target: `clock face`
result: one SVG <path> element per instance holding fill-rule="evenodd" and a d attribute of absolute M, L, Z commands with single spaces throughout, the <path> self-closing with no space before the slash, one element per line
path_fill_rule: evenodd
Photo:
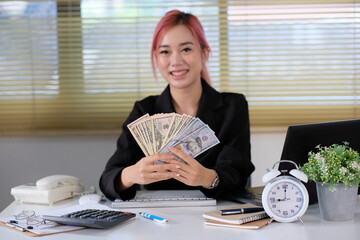
<path fill-rule="evenodd" d="M 306 189 L 302 183 L 294 178 L 289 176 L 281 176 L 269 182 L 264 189 L 262 197 L 263 206 L 268 215 L 278 221 L 283 222 L 291 222 L 296 220 L 304 214 L 308 206 L 308 194 Z"/>

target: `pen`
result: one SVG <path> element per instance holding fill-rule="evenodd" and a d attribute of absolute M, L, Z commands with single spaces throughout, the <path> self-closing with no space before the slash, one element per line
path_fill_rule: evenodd
<path fill-rule="evenodd" d="M 157 222 L 165 223 L 169 221 L 168 220 L 157 216 L 141 212 L 138 213 L 143 217 L 153 220 Z"/>
<path fill-rule="evenodd" d="M 9 226 L 23 232 L 24 232 L 28 231 L 26 229 L 22 227 L 17 225 L 17 224 L 10 222 L 9 222 L 4 223 L 8 226 Z"/>
<path fill-rule="evenodd" d="M 257 208 L 246 208 L 236 209 L 232 209 L 220 210 L 220 215 L 230 215 L 235 214 L 250 213 L 262 211 L 264 211 L 264 209 L 260 207 L 255 207 Z"/>

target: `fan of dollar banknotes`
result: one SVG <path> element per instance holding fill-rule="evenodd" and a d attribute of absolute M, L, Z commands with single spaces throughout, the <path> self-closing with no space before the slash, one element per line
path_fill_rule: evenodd
<path fill-rule="evenodd" d="M 127 125 L 131 133 L 146 156 L 157 153 L 164 153 L 169 152 L 168 147 L 176 147 L 194 158 L 214 146 L 219 143 L 219 141 L 214 132 L 208 125 L 202 122 L 199 118 L 190 116 L 185 114 L 182 115 L 174 113 L 161 113 L 150 116 L 148 113 Z"/>

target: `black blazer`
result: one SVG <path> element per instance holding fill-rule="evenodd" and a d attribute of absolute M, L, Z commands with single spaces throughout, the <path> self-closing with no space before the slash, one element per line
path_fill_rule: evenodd
<path fill-rule="evenodd" d="M 249 122 L 248 105 L 244 95 L 233 93 L 219 93 L 202 79 L 203 92 L 199 104 L 197 116 L 214 131 L 220 142 L 219 144 L 196 157 L 196 159 L 206 168 L 214 169 L 218 174 L 220 181 L 219 185 L 213 189 L 207 189 L 200 187 L 190 187 L 176 180 L 171 179 L 146 185 L 145 189 L 200 189 L 206 196 L 217 198 L 226 193 L 239 190 L 244 188 L 248 178 L 255 169 L 250 159 L 250 139 Z M 130 199 L 134 197 L 138 186 L 135 185 L 128 189 L 120 193 L 116 192 L 118 179 L 122 170 L 126 167 L 134 164 L 141 159 L 144 155 L 126 125 L 147 113 L 151 115 L 158 113 L 168 113 L 175 112 L 171 99 L 170 89 L 168 85 L 161 95 L 151 96 L 136 102 L 132 111 L 123 125 L 122 132 L 117 142 L 117 148 L 115 152 L 109 160 L 102 174 L 99 182 L 100 188 L 106 197 L 112 200 L 116 198 L 120 198 L 124 200 Z"/>

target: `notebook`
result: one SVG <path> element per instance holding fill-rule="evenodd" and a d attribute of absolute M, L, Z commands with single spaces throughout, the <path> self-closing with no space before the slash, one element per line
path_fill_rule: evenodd
<path fill-rule="evenodd" d="M 220 211 L 218 210 L 213 211 L 204 212 L 203 215 L 204 219 L 220 222 L 230 224 L 235 224 L 239 225 L 258 220 L 265 218 L 269 217 L 268 216 L 265 211 L 256 212 L 252 213 L 248 213 L 229 215 L 220 215 Z M 244 204 L 236 206 L 230 208 L 226 208 L 226 209 L 230 209 L 247 208 L 257 207 L 258 206 L 249 203 L 248 204 Z"/>
<path fill-rule="evenodd" d="M 234 224 L 226 223 L 218 221 L 212 220 L 206 220 L 205 223 L 207 225 L 213 226 L 226 227 L 244 229 L 258 229 L 268 224 L 270 219 L 268 216 L 268 218 L 264 218 L 259 220 L 257 220 L 242 224 Z"/>

